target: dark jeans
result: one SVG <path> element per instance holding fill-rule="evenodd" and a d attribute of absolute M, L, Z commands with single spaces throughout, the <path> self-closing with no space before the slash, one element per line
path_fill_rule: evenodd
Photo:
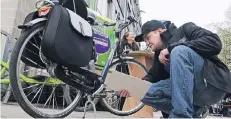
<path fill-rule="evenodd" d="M 225 94 L 224 92 L 207 83 L 206 79 L 203 78 L 202 74 L 204 63 L 204 59 L 193 50 L 185 46 L 178 46 L 172 50 L 170 57 L 170 79 L 162 80 L 156 83 L 153 83 L 151 87 L 145 96 L 141 101 L 146 104 L 151 106 L 163 112 L 170 114 L 168 118 L 193 118 L 195 113 L 200 107 L 207 106 L 213 104 L 217 102 L 223 98 Z"/>

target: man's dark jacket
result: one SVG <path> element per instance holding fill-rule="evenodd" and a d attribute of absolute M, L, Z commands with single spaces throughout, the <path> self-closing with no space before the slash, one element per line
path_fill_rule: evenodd
<path fill-rule="evenodd" d="M 185 24 L 178 28 L 173 24 L 170 24 L 166 31 L 163 33 L 161 35 L 163 41 L 170 53 L 171 55 L 171 50 L 175 47 L 180 45 L 184 45 L 191 48 L 205 59 L 205 63 L 203 71 L 203 75 L 206 81 L 210 84 L 228 93 L 231 93 L 231 74 L 229 70 L 225 64 L 221 62 L 221 61 L 217 56 L 220 52 L 222 48 L 222 44 L 218 36 L 210 31 L 195 25 L 195 24 L 190 22 Z M 165 69 L 163 64 L 159 61 L 158 57 L 160 53 L 161 50 L 155 52 L 154 60 L 153 61 L 153 65 L 146 76 L 143 79 L 150 82 L 154 83 L 160 81 L 160 80 L 164 80 L 170 77 L 168 72 Z"/>

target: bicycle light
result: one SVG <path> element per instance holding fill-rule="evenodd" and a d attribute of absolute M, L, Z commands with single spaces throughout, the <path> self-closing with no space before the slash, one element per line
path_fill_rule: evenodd
<path fill-rule="evenodd" d="M 49 12 L 51 8 L 50 6 L 42 6 L 42 7 L 38 9 L 38 16 L 42 17 L 40 16 L 46 16 Z"/>

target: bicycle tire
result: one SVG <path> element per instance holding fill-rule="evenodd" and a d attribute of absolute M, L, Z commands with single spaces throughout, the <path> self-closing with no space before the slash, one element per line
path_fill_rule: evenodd
<path fill-rule="evenodd" d="M 29 115 L 35 118 L 63 118 L 67 116 L 72 112 L 73 112 L 78 102 L 81 98 L 81 91 L 78 96 L 78 98 L 76 95 L 76 98 L 72 104 L 73 105 L 69 105 L 65 110 L 62 110 L 62 112 L 58 114 L 53 114 L 53 115 L 45 113 L 42 112 L 37 109 L 31 104 L 22 90 L 22 87 L 20 87 L 19 74 L 17 73 L 19 73 L 17 69 L 19 64 L 18 63 L 20 60 L 20 53 L 22 53 L 22 49 L 25 45 L 25 41 L 26 42 L 30 40 L 28 37 L 32 36 L 35 31 L 36 33 L 36 30 L 43 29 L 44 29 L 45 25 L 45 22 L 43 22 L 36 24 L 29 28 L 24 31 L 16 42 L 13 50 L 11 55 L 10 64 L 10 85 L 11 83 L 13 93 L 17 101 L 22 109 Z"/>
<path fill-rule="evenodd" d="M 120 116 L 127 116 L 133 114 L 137 112 L 145 106 L 143 105 L 145 104 L 141 103 L 135 108 L 128 111 L 118 111 L 109 106 L 108 104 L 105 99 L 106 98 L 102 98 L 101 97 L 100 102 L 106 110 L 113 114 Z M 130 62 L 134 63 L 138 65 L 147 73 L 148 71 L 144 65 L 137 61 L 133 59 L 124 59 L 123 62 Z M 108 67 L 107 71 L 112 67 L 117 64 L 122 63 L 120 62 L 122 61 L 118 60 L 114 62 Z"/>

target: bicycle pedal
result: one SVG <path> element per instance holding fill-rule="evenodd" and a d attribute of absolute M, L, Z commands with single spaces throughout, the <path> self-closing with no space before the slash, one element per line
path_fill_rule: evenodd
<path fill-rule="evenodd" d="M 96 94 L 95 93 L 94 98 L 105 98 L 106 96 L 106 94 Z"/>

